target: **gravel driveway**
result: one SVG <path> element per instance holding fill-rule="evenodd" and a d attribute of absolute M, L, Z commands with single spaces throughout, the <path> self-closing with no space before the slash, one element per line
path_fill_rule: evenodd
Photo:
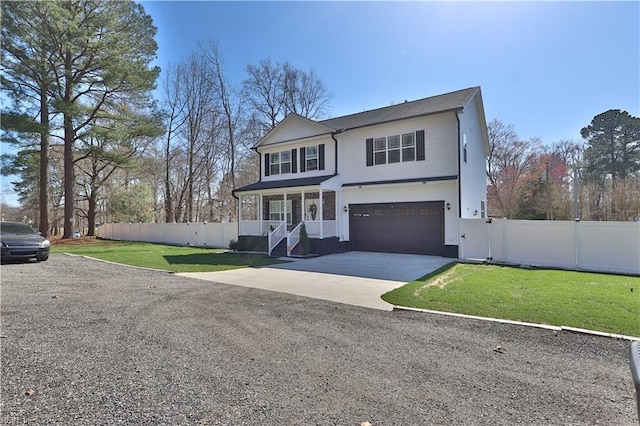
<path fill-rule="evenodd" d="M 385 312 L 295 296 L 178 277 L 165 273 L 118 266 L 82 258 L 53 254 L 47 263 L 9 264 L 1 266 L 1 415 L 3 424 L 40 424 L 301 425 L 399 425 L 450 424 L 638 425 L 625 341 L 412 312 Z"/>

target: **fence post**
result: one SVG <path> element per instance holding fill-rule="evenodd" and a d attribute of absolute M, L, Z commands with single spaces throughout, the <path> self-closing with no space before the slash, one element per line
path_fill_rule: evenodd
<path fill-rule="evenodd" d="M 574 225 L 575 257 L 575 268 L 579 268 L 582 263 L 582 247 L 581 236 L 582 228 L 580 225 L 580 219 L 575 219 Z"/>
<path fill-rule="evenodd" d="M 491 233 L 492 218 L 488 218 L 485 222 L 485 227 L 486 231 L 485 235 L 487 243 L 488 249 L 488 255 L 487 259 L 489 262 L 493 261 L 492 246 L 492 231 Z"/>

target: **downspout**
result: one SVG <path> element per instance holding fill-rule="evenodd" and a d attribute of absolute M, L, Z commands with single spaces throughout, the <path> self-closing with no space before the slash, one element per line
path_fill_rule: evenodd
<path fill-rule="evenodd" d="M 460 118 L 457 110 L 455 113 L 457 124 L 457 146 L 458 168 L 458 215 L 459 219 L 457 224 L 458 244 L 458 257 L 461 257 L 462 253 L 461 252 L 462 243 L 460 233 L 460 222 L 462 209 L 461 200 L 461 160 L 460 156 L 461 130 Z"/>
<path fill-rule="evenodd" d="M 458 168 L 458 214 L 460 219 L 461 217 L 462 208 L 461 201 L 461 168 L 460 151 L 461 135 L 460 137 L 461 129 L 460 120 L 457 110 L 455 114 L 457 122 L 457 146 Z"/>
<path fill-rule="evenodd" d="M 334 168 L 334 176 L 338 174 L 338 141 L 335 136 L 336 135 L 341 133 L 345 130 L 344 129 L 340 129 L 333 132 L 331 132 L 331 137 L 335 143 L 334 146 L 335 153 L 334 158 L 334 163 L 335 161 Z"/>
<path fill-rule="evenodd" d="M 335 217 L 336 219 L 336 228 L 335 230 L 338 235 L 338 240 L 340 240 L 341 230 L 344 222 L 340 219 L 339 221 L 338 210 L 338 205 L 343 203 L 343 195 L 341 190 L 340 192 L 340 197 L 334 197 L 336 205 L 335 207 L 336 213 Z M 331 132 L 331 137 L 334 141 L 334 145 L 335 153 L 334 159 L 335 163 L 334 167 L 334 176 L 338 176 L 338 141 L 335 136 L 340 133 L 341 133 L 346 129 L 342 128 L 344 129 L 339 129 L 334 132 Z M 340 231 L 338 228 L 338 224 L 340 224 Z"/>

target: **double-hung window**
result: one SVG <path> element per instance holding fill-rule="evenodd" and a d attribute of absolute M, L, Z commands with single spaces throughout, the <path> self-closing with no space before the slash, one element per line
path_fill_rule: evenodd
<path fill-rule="evenodd" d="M 284 200 L 273 200 L 269 202 L 269 221 L 278 221 L 282 222 L 285 218 L 284 205 Z M 289 226 L 292 222 L 292 200 L 287 200 L 286 208 L 287 208 L 286 217 L 286 221 Z"/>
<path fill-rule="evenodd" d="M 309 171 L 318 170 L 318 146 L 310 146 L 306 148 L 306 170 Z"/>
<path fill-rule="evenodd" d="M 374 164 L 378 165 L 381 164 L 386 164 L 386 138 L 375 138 L 374 141 Z"/>
<path fill-rule="evenodd" d="M 365 147 L 366 157 L 366 167 L 370 166 L 415 161 L 425 161 L 425 130 L 419 130 L 414 132 L 375 138 L 367 138 Z"/>
<path fill-rule="evenodd" d="M 375 165 L 396 163 L 416 160 L 416 154 L 415 133 L 407 133 L 407 134 L 388 136 L 389 137 L 375 138 L 373 141 L 373 157 Z"/>
<path fill-rule="evenodd" d="M 408 133 L 402 135 L 402 162 L 411 161 L 415 161 L 416 156 L 415 133 Z"/>
<path fill-rule="evenodd" d="M 291 172 L 291 151 L 284 151 L 270 154 L 270 174 L 273 175 L 289 173 Z"/>
<path fill-rule="evenodd" d="M 396 163 L 401 161 L 400 142 L 400 137 L 397 135 L 393 136 L 389 136 L 387 139 L 387 147 L 388 163 Z"/>

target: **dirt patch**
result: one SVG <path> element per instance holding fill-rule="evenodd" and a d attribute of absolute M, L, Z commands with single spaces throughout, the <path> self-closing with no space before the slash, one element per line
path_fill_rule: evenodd
<path fill-rule="evenodd" d="M 426 283 L 421 286 L 414 291 L 414 296 L 419 297 L 420 293 L 427 288 L 436 286 L 440 288 L 440 289 L 444 289 L 447 285 L 451 283 L 459 280 L 459 278 L 451 279 L 460 265 L 455 265 L 443 274 L 437 277 L 437 278 Z"/>
<path fill-rule="evenodd" d="M 81 246 L 92 245 L 97 241 L 96 237 L 92 237 L 86 236 L 78 238 L 68 239 L 62 239 L 61 236 L 53 236 L 49 238 L 52 245 L 73 246 Z"/>

